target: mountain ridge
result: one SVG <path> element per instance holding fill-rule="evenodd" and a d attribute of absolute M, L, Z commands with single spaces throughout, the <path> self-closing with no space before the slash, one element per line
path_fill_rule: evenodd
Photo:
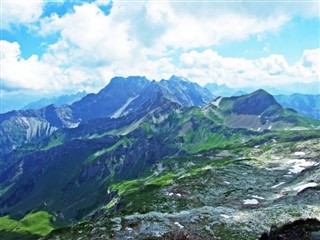
<path fill-rule="evenodd" d="M 183 81 L 178 87 L 175 83 L 180 81 L 178 77 L 174 77 L 166 82 L 152 82 L 141 76 L 126 77 L 128 78 L 119 77 L 115 77 L 111 79 L 110 83 L 96 94 L 88 94 L 80 100 L 70 105 L 60 106 L 48 106 L 44 108 L 36 110 L 28 110 L 14 111 L 0 115 L 1 116 L 0 137 L 0 143 L 4 148 L 0 151 L 0 155 L 7 153 L 26 143 L 42 139 L 50 135 L 59 128 L 71 128 L 76 126 L 81 122 L 88 121 L 92 119 L 110 117 L 117 118 L 124 114 L 133 113 L 138 110 L 145 101 L 153 97 L 145 90 L 149 88 L 151 92 L 159 91 L 157 92 L 163 94 L 172 101 L 184 106 L 203 105 L 210 101 L 214 97 L 208 92 L 195 83 Z M 36 133 L 30 136 L 29 132 Z M 189 88 L 189 92 L 184 90 Z M 186 89 L 181 90 L 182 86 Z"/>

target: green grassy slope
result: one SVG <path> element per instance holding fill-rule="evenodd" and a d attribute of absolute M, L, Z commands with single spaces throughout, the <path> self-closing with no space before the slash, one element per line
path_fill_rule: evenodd
<path fill-rule="evenodd" d="M 2 217 L 0 219 L 0 229 L 1 239 L 35 239 L 41 236 L 46 235 L 51 232 L 54 228 L 52 225 L 51 220 L 52 216 L 48 213 L 43 211 L 38 212 L 30 213 L 20 220 L 16 220 L 12 219 L 8 216 Z"/>

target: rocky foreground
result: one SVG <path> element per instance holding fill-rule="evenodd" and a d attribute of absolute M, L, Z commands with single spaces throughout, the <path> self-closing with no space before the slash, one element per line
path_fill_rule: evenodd
<path fill-rule="evenodd" d="M 193 239 L 238 239 L 315 239 L 319 239 L 319 223 L 316 219 L 320 216 L 319 198 L 320 194 L 320 145 L 318 137 L 307 140 L 299 140 L 281 141 L 273 139 L 260 145 L 220 151 L 210 151 L 187 158 L 169 158 L 158 165 L 146 176 L 137 180 L 122 182 L 108 189 L 117 193 L 112 202 L 93 215 L 89 221 L 70 228 L 56 230 L 43 239 Z M 313 217 L 314 221 L 306 221 L 302 228 L 305 236 L 298 227 L 301 222 L 290 228 L 292 222 Z M 293 232 L 298 228 L 298 233 Z M 278 231 L 275 226 L 280 227 Z"/>

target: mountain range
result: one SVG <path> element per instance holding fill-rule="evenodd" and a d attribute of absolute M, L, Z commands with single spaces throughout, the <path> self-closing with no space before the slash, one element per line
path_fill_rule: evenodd
<path fill-rule="evenodd" d="M 78 92 L 74 94 L 65 95 L 57 96 L 59 97 L 46 98 L 42 98 L 39 100 L 32 102 L 29 103 L 22 108 L 22 110 L 34 109 L 38 109 L 46 107 L 46 106 L 54 104 L 55 105 L 60 106 L 65 105 L 69 105 L 79 100 L 88 94 L 84 91 L 81 92 Z"/>
<path fill-rule="evenodd" d="M 0 215 L 0 232 L 4 239 L 77 239 L 81 237 L 89 239 L 186 239 L 190 236 L 194 239 L 256 239 L 274 223 L 275 216 L 286 212 L 285 217 L 276 219 L 276 224 L 282 224 L 295 220 L 295 216 L 317 216 L 320 210 L 317 205 L 319 174 L 318 155 L 320 121 L 301 115 L 297 111 L 283 107 L 271 94 L 261 89 L 248 94 L 239 94 L 229 97 L 221 97 L 182 77 L 172 76 L 169 80 L 149 81 L 144 77 L 135 76 L 127 78 L 116 77 L 104 88 L 96 94 L 89 94 L 70 105 L 50 105 L 40 109 L 15 111 L 1 115 L 0 130 Z M 249 222 L 238 223 L 241 216 Z"/>
<path fill-rule="evenodd" d="M 152 82 L 143 77 L 130 77 L 126 78 L 118 77 L 113 78 L 108 85 L 96 94 L 89 94 L 70 105 L 59 106 L 55 105 L 50 105 L 41 109 L 13 111 L 1 115 L 0 122 L 0 144 L 2 147 L 0 151 L 0 155 L 5 154 L 24 144 L 28 143 L 35 142 L 49 136 L 56 130 L 60 128 L 71 128 L 75 127 L 81 122 L 104 117 L 118 118 L 133 112 L 140 112 L 146 103 L 151 107 L 156 107 L 149 103 L 159 100 L 160 96 L 165 96 L 169 100 L 185 106 L 201 106 L 213 99 L 213 95 L 207 90 L 202 88 L 198 85 L 177 77 L 173 75 L 168 81 L 164 80 L 157 82 Z"/>
<path fill-rule="evenodd" d="M 293 109 L 297 111 L 301 114 L 312 118 L 320 120 L 320 94 L 316 95 L 311 95 L 295 93 L 296 94 L 288 95 L 275 95 L 275 99 L 284 107 Z"/>

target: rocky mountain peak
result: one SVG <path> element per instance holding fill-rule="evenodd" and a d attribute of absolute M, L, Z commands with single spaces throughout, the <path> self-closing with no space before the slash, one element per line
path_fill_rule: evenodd
<path fill-rule="evenodd" d="M 260 89 L 250 94 L 245 95 L 237 98 L 237 99 L 234 103 L 233 108 L 233 112 L 237 114 L 255 115 L 259 115 L 263 113 L 267 108 L 272 107 L 279 109 L 281 109 L 281 107 L 279 103 L 275 100 L 273 96 L 264 90 Z"/>
<path fill-rule="evenodd" d="M 172 75 L 169 80 L 169 81 L 178 82 L 182 82 L 180 81 L 186 82 L 190 82 L 188 79 L 180 76 L 174 75 Z"/>

